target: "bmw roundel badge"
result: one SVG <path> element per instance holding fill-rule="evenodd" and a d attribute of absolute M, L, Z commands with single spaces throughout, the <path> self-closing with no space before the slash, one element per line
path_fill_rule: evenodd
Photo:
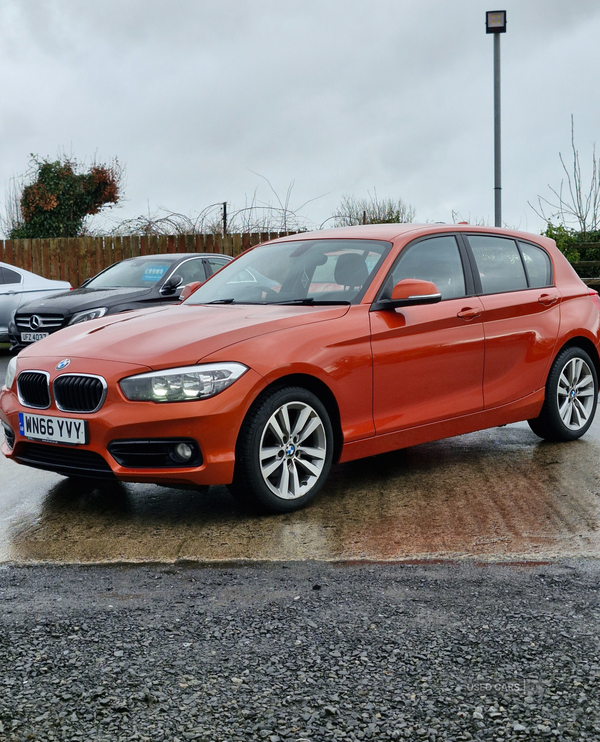
<path fill-rule="evenodd" d="M 67 367 L 70 363 L 70 359 L 67 358 L 60 361 L 56 366 L 56 370 L 61 370 Z"/>

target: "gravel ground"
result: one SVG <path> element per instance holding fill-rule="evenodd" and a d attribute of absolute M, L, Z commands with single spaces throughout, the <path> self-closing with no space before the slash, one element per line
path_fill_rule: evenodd
<path fill-rule="evenodd" d="M 337 740 L 451 740 L 600 739 L 600 671 L 598 589 L 600 561 L 575 561 L 537 566 L 454 564 L 352 564 L 296 563 L 200 567 L 196 565 L 77 567 L 73 566 L 0 567 L 0 740 L 121 740 L 229 742 L 255 740 L 274 742 Z"/>

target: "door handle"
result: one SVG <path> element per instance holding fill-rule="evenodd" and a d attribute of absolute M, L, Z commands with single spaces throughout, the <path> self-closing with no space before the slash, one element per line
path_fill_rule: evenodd
<path fill-rule="evenodd" d="M 558 301 L 558 296 L 554 294 L 549 294 L 543 293 L 545 294 L 540 295 L 538 299 L 539 303 L 545 306 L 550 306 Z"/>
<path fill-rule="evenodd" d="M 461 319 L 467 320 L 467 321 L 475 318 L 481 315 L 481 312 L 477 309 L 469 307 L 465 307 L 461 311 L 457 313 L 457 317 Z"/>

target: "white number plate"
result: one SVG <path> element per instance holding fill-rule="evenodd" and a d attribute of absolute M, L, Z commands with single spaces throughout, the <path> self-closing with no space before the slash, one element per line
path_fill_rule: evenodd
<path fill-rule="evenodd" d="M 69 418 L 49 417 L 19 412 L 19 433 L 25 438 L 55 443 L 86 444 L 87 428 L 85 420 Z"/>
<path fill-rule="evenodd" d="M 35 342 L 44 338 L 48 337 L 49 333 L 47 332 L 21 332 L 21 342 Z"/>

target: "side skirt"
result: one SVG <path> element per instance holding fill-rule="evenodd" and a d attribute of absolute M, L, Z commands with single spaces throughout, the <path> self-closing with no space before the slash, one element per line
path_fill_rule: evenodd
<path fill-rule="evenodd" d="M 428 442 L 504 425 L 537 417 L 540 413 L 546 390 L 542 389 L 515 402 L 500 407 L 446 420 L 348 443 L 343 446 L 339 462 L 342 463 Z"/>

